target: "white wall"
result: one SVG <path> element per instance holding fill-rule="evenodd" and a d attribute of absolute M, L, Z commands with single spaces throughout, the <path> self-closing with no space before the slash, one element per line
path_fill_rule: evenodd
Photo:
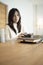
<path fill-rule="evenodd" d="M 34 29 L 33 27 L 34 31 L 34 35 L 35 34 L 43 35 L 43 0 L 34 0 L 34 4 L 33 2 L 34 6 L 33 10 L 34 12 L 33 19 L 34 25 Z"/>
<path fill-rule="evenodd" d="M 37 5 L 37 34 L 43 35 L 43 5 L 41 4 L 39 5 Z"/>

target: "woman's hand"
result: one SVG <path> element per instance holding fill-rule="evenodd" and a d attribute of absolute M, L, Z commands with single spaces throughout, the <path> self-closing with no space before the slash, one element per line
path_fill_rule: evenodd
<path fill-rule="evenodd" d="M 18 38 L 22 38 L 24 35 L 25 34 L 21 33 L 18 35 Z"/>

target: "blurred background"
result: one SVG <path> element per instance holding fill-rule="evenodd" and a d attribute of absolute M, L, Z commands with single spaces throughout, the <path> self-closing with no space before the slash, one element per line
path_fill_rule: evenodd
<path fill-rule="evenodd" d="M 8 17 L 8 13 L 11 8 L 15 8 L 19 9 L 19 10 L 21 14 L 21 19 L 22 23 L 24 26 L 25 31 L 28 33 L 32 33 L 36 35 L 43 35 L 43 0 L 0 0 L 0 40 L 2 35 L 3 37 L 4 32 L 6 31 L 2 29 L 5 29 L 5 26 L 8 22 L 8 18 L 7 20 Z M 3 33 L 1 33 L 2 31 Z"/>

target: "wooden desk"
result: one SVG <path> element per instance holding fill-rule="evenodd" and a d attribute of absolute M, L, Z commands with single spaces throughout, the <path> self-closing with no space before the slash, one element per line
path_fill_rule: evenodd
<path fill-rule="evenodd" d="M 43 43 L 33 44 L 26 44 L 13 41 L 11 41 L 4 43 L 0 43 L 0 65 L 43 65 Z"/>

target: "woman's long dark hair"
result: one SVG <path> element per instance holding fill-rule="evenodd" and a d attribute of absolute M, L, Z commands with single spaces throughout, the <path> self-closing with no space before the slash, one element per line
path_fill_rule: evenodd
<path fill-rule="evenodd" d="M 17 24 L 18 34 L 21 30 L 21 18 L 19 10 L 17 8 L 13 8 L 9 11 L 8 18 L 8 24 L 12 30 L 16 33 L 16 31 L 13 25 L 13 18 L 16 11 L 17 11 L 19 16 L 19 20 Z"/>

